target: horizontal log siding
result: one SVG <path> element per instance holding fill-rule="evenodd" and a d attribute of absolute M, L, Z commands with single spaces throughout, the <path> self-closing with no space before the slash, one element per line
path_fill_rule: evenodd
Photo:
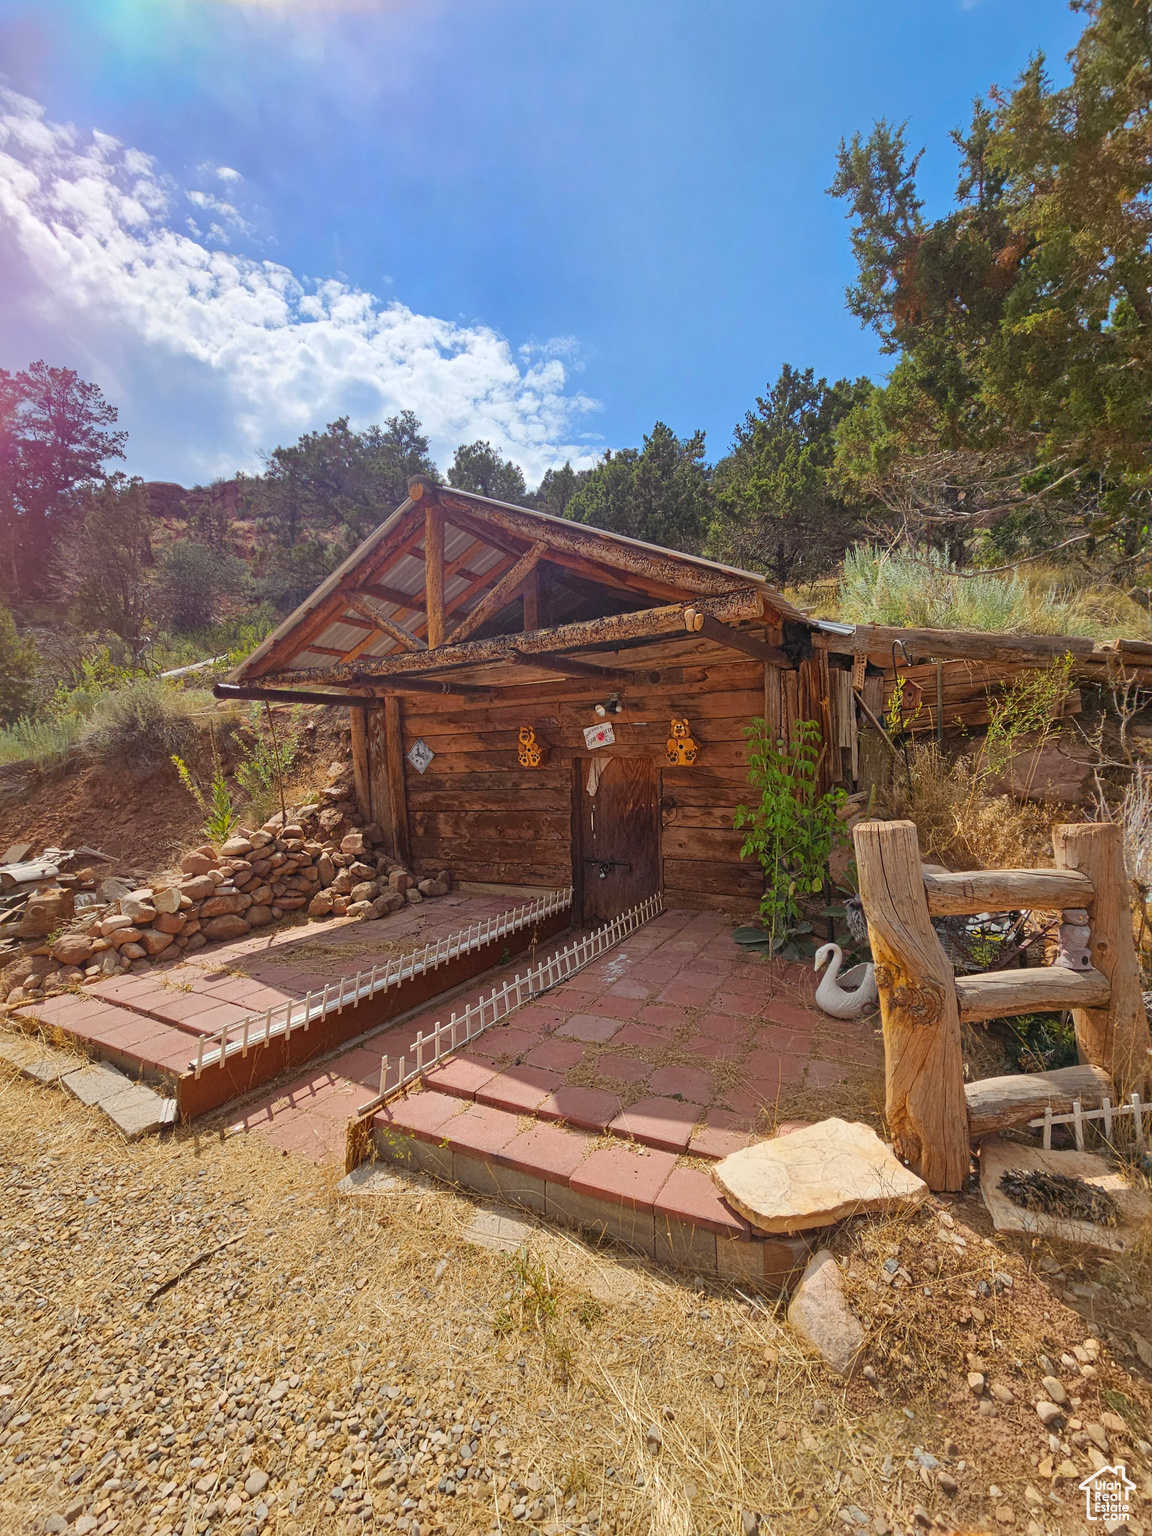
<path fill-rule="evenodd" d="M 559 887 L 572 880 L 571 813 L 573 759 L 586 756 L 582 731 L 596 720 L 594 705 L 613 691 L 614 684 L 570 679 L 527 682 L 503 669 L 504 696 L 490 704 L 456 696 L 404 700 L 403 752 L 422 738 L 436 755 L 423 776 L 404 760 L 412 859 L 420 874 L 448 867 L 457 879 Z M 612 721 L 618 740 L 605 756 L 652 756 L 662 767 L 662 795 L 675 803 L 664 810 L 663 879 L 669 905 L 745 910 L 756 905 L 763 883 L 758 867 L 740 862 L 741 835 L 733 831 L 734 808 L 747 798 L 745 726 L 764 709 L 764 667 L 761 663 L 691 641 L 674 646 L 674 655 L 645 655 L 646 670 L 661 671 L 662 680 L 622 687 L 626 710 Z M 666 767 L 666 745 L 671 717 L 687 717 L 701 754 L 696 768 Z M 549 749 L 549 762 L 538 771 L 521 768 L 516 751 L 518 728 L 530 724 Z M 635 652 L 596 656 L 599 663 L 640 671 Z"/>

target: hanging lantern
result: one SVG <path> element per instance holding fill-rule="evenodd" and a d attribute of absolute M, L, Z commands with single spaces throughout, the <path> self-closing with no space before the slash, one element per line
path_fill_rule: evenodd
<path fill-rule="evenodd" d="M 518 743 L 518 756 L 520 764 L 527 768 L 538 768 L 547 763 L 548 757 L 548 746 L 537 741 L 533 727 L 523 726 L 519 728 Z"/>
<path fill-rule="evenodd" d="M 687 719 L 672 718 L 670 722 L 670 735 L 667 742 L 667 759 L 671 766 L 691 766 L 697 761 L 698 748 L 690 733 L 690 725 Z"/>

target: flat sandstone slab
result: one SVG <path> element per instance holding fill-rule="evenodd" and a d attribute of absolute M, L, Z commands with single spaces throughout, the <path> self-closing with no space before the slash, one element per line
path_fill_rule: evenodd
<path fill-rule="evenodd" d="M 712 1175 L 728 1202 L 760 1232 L 790 1233 L 831 1224 L 857 1213 L 888 1210 L 921 1201 L 928 1193 L 927 1184 L 902 1165 L 869 1126 L 833 1117 L 801 1130 L 742 1149 L 719 1161 Z"/>
<path fill-rule="evenodd" d="M 1115 1252 L 1129 1249 L 1152 1210 L 1152 1202 L 1146 1194 L 1129 1186 L 1119 1172 L 1096 1154 L 1069 1150 L 1046 1150 L 993 1137 L 980 1144 L 980 1191 L 997 1231 L 1012 1231 L 1052 1237 Z M 1115 1228 L 1108 1228 L 1086 1220 L 1078 1220 L 1017 1206 L 998 1186 L 1005 1171 L 1014 1170 L 1037 1170 L 1079 1178 L 1113 1196 L 1121 1209 L 1121 1220 Z"/>

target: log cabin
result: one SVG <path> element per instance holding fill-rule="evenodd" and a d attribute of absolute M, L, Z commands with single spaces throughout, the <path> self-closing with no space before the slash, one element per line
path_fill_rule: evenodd
<path fill-rule="evenodd" d="M 355 788 L 361 815 L 377 825 L 394 855 L 422 873 L 449 869 L 457 881 L 519 889 L 574 886 L 577 915 L 585 922 L 611 917 L 660 889 L 675 906 L 750 910 L 763 889 L 759 866 L 740 860 L 733 812 L 747 798 L 746 730 L 758 716 L 784 736 L 803 718 L 820 724 L 822 782 L 851 781 L 854 731 L 848 673 L 852 660 L 813 646 L 818 629 L 758 575 L 416 478 L 408 499 L 217 689 L 220 696 L 340 704 L 350 709 Z"/>
<path fill-rule="evenodd" d="M 892 750 L 881 725 L 894 688 L 911 685 L 905 727 L 946 736 L 980 731 L 996 693 L 1021 672 L 1073 656 L 1076 676 L 1099 680 L 1118 672 L 1152 682 L 1152 646 L 1139 641 L 1107 646 L 1076 638 L 891 629 L 809 619 L 759 575 L 415 477 L 407 500 L 217 688 L 218 696 L 316 703 L 349 708 L 356 793 L 363 821 L 376 823 L 393 855 L 423 874 L 449 869 L 457 881 L 524 892 L 572 885 L 577 920 L 609 919 L 659 890 L 670 905 L 741 912 L 755 908 L 763 888 L 760 868 L 738 856 L 744 835 L 733 830 L 734 809 L 749 797 L 745 743 L 753 720 L 763 718 L 773 739 L 791 739 L 802 719 L 818 725 L 819 785 L 853 789 L 883 780 Z M 1081 708 L 1075 689 L 1063 708 Z"/>

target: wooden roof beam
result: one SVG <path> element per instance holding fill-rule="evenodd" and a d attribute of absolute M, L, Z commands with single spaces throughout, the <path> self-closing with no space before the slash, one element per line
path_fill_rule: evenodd
<path fill-rule="evenodd" d="M 545 630 L 471 641 L 416 653 L 395 653 L 373 660 L 370 679 L 357 665 L 342 665 L 321 671 L 308 669 L 289 670 L 279 675 L 277 681 L 294 683 L 396 680 L 403 676 L 505 660 L 512 649 L 527 655 L 546 657 L 551 653 L 572 651 L 595 645 L 613 645 L 625 640 L 658 638 L 684 632 L 684 604 L 673 605 L 561 625 Z M 714 617 L 732 620 L 760 618 L 764 609 L 760 589 L 748 586 L 698 600 L 691 606 Z"/>
<path fill-rule="evenodd" d="M 757 637 L 735 629 L 689 606 L 685 613 L 685 628 L 688 633 L 696 633 L 718 644 L 781 667 L 790 668 L 794 665 L 783 650 L 762 640 Z"/>
<path fill-rule="evenodd" d="M 513 649 L 506 659 L 514 665 L 531 667 L 578 679 L 591 679 L 608 683 L 631 684 L 634 678 L 633 673 L 580 661 L 566 656 L 549 655 L 545 657 L 527 656 Z"/>
<path fill-rule="evenodd" d="M 346 599 L 348 606 L 371 621 L 376 631 L 387 635 L 407 650 L 420 650 L 426 648 L 423 642 L 392 620 L 381 615 L 374 609 L 369 600 L 357 593 L 349 593 Z"/>
<path fill-rule="evenodd" d="M 470 613 L 465 616 L 446 639 L 446 644 L 458 644 L 498 614 L 517 594 L 520 588 L 534 570 L 545 551 L 545 545 L 539 541 L 517 561 L 497 582 Z"/>

